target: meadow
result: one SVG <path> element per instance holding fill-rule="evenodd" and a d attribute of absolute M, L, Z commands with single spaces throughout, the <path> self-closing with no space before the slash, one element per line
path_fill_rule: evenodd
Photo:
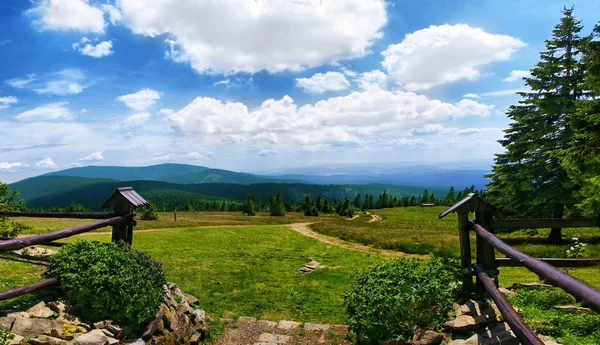
<path fill-rule="evenodd" d="M 266 213 L 260 213 L 253 218 L 230 212 L 178 212 L 176 223 L 172 213 L 161 213 L 158 221 L 138 221 L 133 244 L 135 249 L 146 252 L 156 259 L 163 261 L 167 279 L 176 283 L 185 291 L 196 296 L 207 311 L 218 316 L 238 316 L 243 315 L 272 320 L 288 319 L 307 322 L 343 323 L 346 317 L 342 295 L 350 286 L 350 276 L 354 271 L 392 257 L 342 248 L 306 237 L 291 229 L 290 223 L 311 223 L 309 227 L 320 234 L 374 247 L 416 254 L 434 254 L 456 258 L 459 252 L 457 223 L 455 214 L 440 220 L 436 217 L 445 207 L 420 208 L 410 207 L 370 211 L 383 219 L 373 222 L 370 214 L 361 214 L 353 220 L 331 215 L 307 217 L 297 213 L 289 213 L 284 217 L 271 217 Z M 0 291 L 39 280 L 43 269 L 43 261 L 36 266 L 11 255 L 2 255 L 0 259 Z M 544 244 L 547 231 L 541 230 L 535 233 L 525 231 L 500 235 L 505 241 L 531 255 L 547 257 L 564 257 L 569 245 L 551 246 Z M 20 219 L 33 227 L 28 234 L 40 233 L 93 222 L 89 220 L 24 218 Z M 587 257 L 597 257 L 599 250 L 597 229 L 563 229 L 564 239 L 576 236 L 587 243 Z M 523 268 L 502 267 L 500 273 L 500 285 L 538 281 L 536 276 Z M 592 267 L 569 269 L 569 273 L 596 287 L 600 287 L 600 268 Z M 110 227 L 64 240 L 71 241 L 81 238 L 88 240 L 110 241 Z M 38 296 L 32 296 L 0 302 L 0 309 L 5 311 L 25 303 Z M 313 259 L 326 267 L 305 275 L 298 272 L 302 265 Z"/>

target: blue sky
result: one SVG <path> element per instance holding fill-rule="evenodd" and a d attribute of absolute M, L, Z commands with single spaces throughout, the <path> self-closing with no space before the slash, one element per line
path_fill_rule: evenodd
<path fill-rule="evenodd" d="M 477 159 L 491 160 L 502 148 L 497 142 L 508 123 L 504 110 L 519 99 L 513 92 L 524 89 L 522 78 L 533 67 L 565 4 L 574 7 L 587 35 L 600 16 L 599 0 L 568 2 L 532 0 L 512 1 L 252 0 L 31 0 L 3 0 L 0 4 L 0 98 L 0 181 L 11 181 L 51 171 L 92 164 L 133 166 L 177 162 L 251 172 L 334 163 L 446 162 Z"/>

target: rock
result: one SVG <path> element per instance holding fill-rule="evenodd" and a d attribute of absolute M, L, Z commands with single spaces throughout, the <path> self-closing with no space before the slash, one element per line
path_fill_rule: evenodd
<path fill-rule="evenodd" d="M 45 335 L 40 335 L 30 340 L 29 343 L 33 345 L 64 345 L 65 341 L 61 339 Z"/>
<path fill-rule="evenodd" d="M 568 313 L 572 313 L 584 311 L 591 311 L 591 309 L 578 306 L 574 305 L 567 305 L 563 306 L 553 306 L 553 309 Z"/>
<path fill-rule="evenodd" d="M 25 339 L 25 338 L 17 334 L 15 334 L 13 338 L 8 345 L 20 345 Z"/>
<path fill-rule="evenodd" d="M 145 343 L 142 338 L 140 338 L 131 343 L 127 344 L 128 345 L 145 345 Z"/>
<path fill-rule="evenodd" d="M 276 326 L 280 329 L 290 331 L 295 331 L 299 329 L 301 325 L 301 323 L 292 321 L 281 320 L 283 321 L 279 321 L 278 326 Z"/>
<path fill-rule="evenodd" d="M 193 310 L 189 305 L 187 301 L 183 301 L 179 306 L 178 310 L 177 311 L 177 315 L 190 314 L 190 316 L 193 312 Z"/>
<path fill-rule="evenodd" d="M 86 333 L 87 332 L 90 332 L 92 330 L 92 326 L 86 323 L 77 323 L 79 324 L 75 324 L 79 327 L 84 329 Z"/>
<path fill-rule="evenodd" d="M 56 312 L 61 313 L 65 311 L 66 306 L 63 302 L 59 301 L 48 302 L 48 307 L 52 310 Z"/>
<path fill-rule="evenodd" d="M 93 323 L 94 328 L 97 329 L 102 329 L 106 327 L 105 322 L 106 321 L 101 321 Z"/>
<path fill-rule="evenodd" d="M 123 331 L 122 333 L 122 328 L 119 327 L 111 324 L 112 325 L 108 325 L 106 329 L 110 331 L 113 335 L 113 337 L 118 338 L 116 339 L 121 339 L 122 337 Z M 161 317 L 162 319 L 162 316 Z"/>
<path fill-rule="evenodd" d="M 278 327 L 277 326 L 277 322 L 265 320 L 258 320 L 256 324 L 264 330 L 264 329 L 269 328 L 269 329 Z"/>
<path fill-rule="evenodd" d="M 74 339 L 75 344 L 80 345 L 108 345 L 108 339 L 104 333 L 99 329 L 95 329 L 88 333 L 79 336 Z"/>
<path fill-rule="evenodd" d="M 181 342 L 183 340 L 185 339 L 189 339 L 196 331 L 194 325 L 190 319 L 187 315 L 180 315 L 178 318 L 178 331 L 177 333 Z"/>
<path fill-rule="evenodd" d="M 101 329 L 102 332 L 108 337 L 113 337 L 114 335 L 114 334 L 106 329 Z"/>
<path fill-rule="evenodd" d="M 430 331 L 425 331 L 420 338 L 421 339 L 417 339 L 413 340 L 412 345 L 439 345 L 443 341 L 444 337 L 443 335 L 436 332 Z"/>
<path fill-rule="evenodd" d="M 486 324 L 488 320 L 486 316 L 482 315 L 475 316 L 467 315 L 460 315 L 452 322 L 448 324 L 451 328 L 457 331 L 463 331 L 472 330 L 482 326 Z"/>
<path fill-rule="evenodd" d="M 539 335 L 537 336 L 543 341 L 545 345 L 561 345 L 556 340 L 549 336 Z"/>
<path fill-rule="evenodd" d="M 119 344 L 119 340 L 108 336 L 107 335 L 108 345 L 117 345 Z"/>
<path fill-rule="evenodd" d="M 485 302 L 473 300 L 468 300 L 467 302 L 462 305 L 461 304 L 460 315 L 469 315 L 473 316 L 482 315 L 483 310 L 487 309 L 488 307 L 487 303 Z M 459 313 L 457 313 L 458 317 Z"/>
<path fill-rule="evenodd" d="M 46 306 L 45 302 L 42 301 L 27 310 L 27 314 L 31 317 L 35 317 L 48 318 L 54 315 L 54 313 L 51 309 Z"/>
<path fill-rule="evenodd" d="M 191 306 L 199 304 L 199 303 L 198 299 L 194 296 L 189 294 L 185 294 L 187 301 Z"/>
<path fill-rule="evenodd" d="M 348 333 L 349 327 L 346 325 L 332 325 L 330 328 L 332 331 L 338 334 L 342 334 L 344 335 Z"/>
<path fill-rule="evenodd" d="M 257 319 L 253 317 L 249 317 L 244 316 L 240 317 L 237 320 L 238 323 L 249 323 L 256 322 L 257 320 Z"/>
<path fill-rule="evenodd" d="M 476 334 L 473 334 L 472 336 L 466 339 L 461 339 L 453 340 L 447 345 L 479 345 L 480 343 L 479 339 L 481 338 Z"/>
<path fill-rule="evenodd" d="M 81 325 L 82 324 L 81 320 L 77 317 L 73 315 L 66 312 L 62 312 L 57 319 L 59 320 L 63 320 L 71 324 L 77 325 Z"/>
<path fill-rule="evenodd" d="M 15 318 L 13 317 L 4 317 L 0 318 L 0 329 L 10 331 L 12 327 L 15 320 Z"/>
<path fill-rule="evenodd" d="M 309 323 L 305 323 L 304 326 L 305 331 L 309 332 L 320 331 L 325 331 L 329 330 L 330 326 L 329 324 L 319 324 Z"/>
<path fill-rule="evenodd" d="M 46 332 L 45 335 L 48 335 L 55 338 L 59 338 L 65 340 L 71 340 L 75 337 L 71 334 L 64 333 L 63 334 L 62 329 L 53 328 L 49 331 L 51 332 Z"/>
<path fill-rule="evenodd" d="M 278 335 L 270 333 L 262 333 L 259 337 L 258 341 L 261 342 L 265 343 L 280 344 L 285 344 L 289 342 L 291 338 L 290 336 L 282 335 Z"/>
<path fill-rule="evenodd" d="M 6 317 L 21 318 L 29 318 L 29 314 L 25 313 L 27 312 L 19 311 L 21 312 L 16 312 L 7 314 Z"/>
<path fill-rule="evenodd" d="M 160 319 L 155 319 L 147 325 L 143 333 L 142 338 L 143 340 L 147 341 L 151 339 L 153 335 L 162 335 L 164 332 L 164 324 L 162 318 L 158 318 Z"/>
<path fill-rule="evenodd" d="M 201 334 L 197 333 L 195 333 L 190 337 L 189 342 L 192 345 L 197 345 L 198 343 L 201 339 Z"/>
<path fill-rule="evenodd" d="M 25 337 L 33 337 L 49 332 L 53 328 L 62 328 L 64 321 L 43 319 L 31 318 L 16 318 L 14 322 L 12 327 L 11 332 L 18 334 Z"/>
<path fill-rule="evenodd" d="M 195 325 L 204 325 L 204 324 L 206 320 L 206 313 L 204 310 L 200 309 L 195 309 L 192 315 L 192 318 Z M 238 322 L 239 322 L 242 317 L 241 316 L 238 320 Z M 256 321 L 256 320 L 254 317 L 254 321 Z"/>

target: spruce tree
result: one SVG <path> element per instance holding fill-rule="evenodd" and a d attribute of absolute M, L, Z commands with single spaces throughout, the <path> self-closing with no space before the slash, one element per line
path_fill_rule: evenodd
<path fill-rule="evenodd" d="M 581 202 L 578 206 L 584 215 L 595 216 L 600 215 L 600 89 L 600 22 L 594 29 L 591 39 L 585 46 L 583 59 L 586 69 L 584 80 L 584 89 L 587 91 L 579 102 L 577 111 L 571 116 L 569 124 L 575 133 L 575 138 L 566 152 L 563 163 L 569 174 L 581 187 L 577 194 L 580 198 Z"/>
<path fill-rule="evenodd" d="M 489 177 L 491 178 L 486 195 L 490 201 L 511 216 L 518 217 L 535 217 L 560 218 L 577 203 L 572 193 L 576 187 L 562 166 L 561 157 L 574 136 L 567 119 L 568 115 L 575 112 L 576 101 L 581 94 L 581 85 L 583 74 L 580 48 L 584 40 L 578 34 L 582 28 L 579 21 L 573 17 L 572 10 L 565 8 L 560 22 L 552 32 L 552 37 L 545 42 L 546 50 L 540 54 L 540 60 L 531 71 L 531 76 L 524 78 L 525 84 L 531 88 L 531 92 L 520 92 L 521 99 L 518 104 L 510 107 L 507 114 L 512 121 L 505 133 L 504 139 L 499 141 L 505 149 L 504 153 L 496 155 L 495 164 Z M 561 228 L 550 230 L 549 243 L 561 243 Z"/>
<path fill-rule="evenodd" d="M 146 205 L 140 217 L 142 221 L 143 220 L 148 220 L 150 221 L 159 219 L 159 216 L 154 207 L 152 203 L 148 203 L 150 204 Z"/>
<path fill-rule="evenodd" d="M 247 201 L 243 204 L 242 209 L 242 214 L 244 214 L 248 216 L 255 216 L 256 214 L 254 210 L 255 210 L 254 201 L 254 196 L 251 194 L 247 197 Z"/>
<path fill-rule="evenodd" d="M 270 208 L 270 215 L 273 216 L 285 216 L 285 207 L 281 194 L 278 192 L 275 199 L 273 200 L 272 205 Z"/>
<path fill-rule="evenodd" d="M 452 205 L 457 201 L 457 196 L 454 187 L 452 186 L 449 191 L 444 200 L 444 203 L 449 206 Z"/>

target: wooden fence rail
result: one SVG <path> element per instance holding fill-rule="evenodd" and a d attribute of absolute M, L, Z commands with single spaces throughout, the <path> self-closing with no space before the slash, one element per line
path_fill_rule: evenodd
<path fill-rule="evenodd" d="M 49 218 L 65 218 L 88 219 L 110 219 L 118 215 L 114 213 L 100 212 L 14 212 L 4 211 L 0 212 L 0 216 L 15 217 L 26 217 Z"/>
<path fill-rule="evenodd" d="M 24 286 L 0 292 L 0 301 L 16 297 L 30 293 L 49 286 L 56 285 L 58 282 L 58 278 L 54 277 L 45 280 Z"/>
<path fill-rule="evenodd" d="M 588 307 L 600 313 L 600 292 L 589 285 L 576 279 L 553 266 L 543 261 L 534 258 L 515 249 L 502 241 L 480 225 L 472 222 L 472 227 L 476 232 L 496 249 L 508 257 L 522 265 L 538 275 L 545 283 L 559 287 L 572 295 L 579 301 L 581 301 L 583 306 Z"/>
<path fill-rule="evenodd" d="M 134 216 L 134 214 L 128 214 L 111 218 L 97 222 L 57 231 L 43 234 L 30 236 L 22 238 L 16 238 L 0 242 L 0 251 L 16 250 L 24 248 L 28 246 L 39 244 L 44 244 L 59 239 L 87 232 L 104 227 L 122 223 L 128 220 Z"/>

